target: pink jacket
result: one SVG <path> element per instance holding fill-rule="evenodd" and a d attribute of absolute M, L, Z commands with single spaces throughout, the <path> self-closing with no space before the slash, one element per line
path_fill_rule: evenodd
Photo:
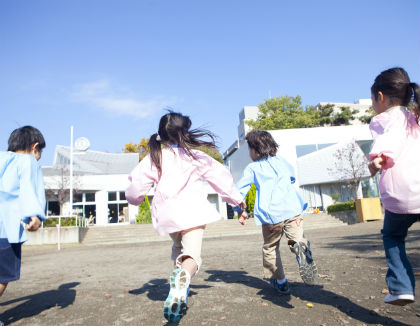
<path fill-rule="evenodd" d="M 386 159 L 386 163 L 381 171 L 379 186 L 382 202 L 385 209 L 395 213 L 404 214 L 415 214 L 420 213 L 420 127 L 416 122 L 413 114 L 409 113 L 405 107 L 393 107 L 373 118 L 370 124 L 370 128 L 374 141 L 369 155 L 370 161 L 378 156 L 384 156 Z"/>
<path fill-rule="evenodd" d="M 196 160 L 188 156 L 182 148 L 175 146 L 162 149 L 162 173 L 159 179 L 157 169 L 148 154 L 136 167 L 129 176 L 130 185 L 126 190 L 126 199 L 130 204 L 139 205 L 155 183 L 154 196 L 152 202 L 152 222 L 158 234 L 163 235 L 184 230 L 219 220 L 221 216 L 213 206 L 207 201 L 207 193 L 203 179 L 207 181 L 215 191 L 219 193 L 225 201 L 234 206 L 239 205 L 243 200 L 241 195 L 234 185 L 230 172 L 221 164 L 206 154 L 197 150 L 193 150 Z"/>

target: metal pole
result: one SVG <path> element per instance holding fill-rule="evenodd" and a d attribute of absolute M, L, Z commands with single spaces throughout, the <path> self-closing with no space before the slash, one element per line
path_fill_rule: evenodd
<path fill-rule="evenodd" d="M 73 126 L 71 126 L 71 130 L 70 149 L 70 187 L 69 191 L 70 191 L 69 197 L 70 207 L 70 217 L 74 216 L 73 215 L 73 128 L 74 130 Z M 77 225 L 77 216 L 76 218 L 76 227 Z"/>
<path fill-rule="evenodd" d="M 60 233 L 61 223 L 61 216 L 59 216 L 58 224 L 56 225 L 57 229 L 57 240 L 58 250 L 61 250 L 61 237 Z"/>

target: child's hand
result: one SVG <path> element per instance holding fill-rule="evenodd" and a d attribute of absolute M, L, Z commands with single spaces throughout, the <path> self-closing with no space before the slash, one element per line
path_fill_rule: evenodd
<path fill-rule="evenodd" d="M 36 216 L 34 216 L 30 218 L 30 223 L 28 224 L 27 231 L 34 231 L 39 230 L 37 229 L 41 226 L 41 222 L 40 219 Z"/>
<path fill-rule="evenodd" d="M 372 177 L 376 175 L 376 174 L 382 167 L 386 162 L 386 160 L 384 157 L 380 156 L 378 156 L 371 161 L 369 162 L 368 167 Z"/>
<path fill-rule="evenodd" d="M 240 203 L 239 206 L 242 210 L 245 210 L 246 206 L 246 204 L 244 201 Z"/>
<path fill-rule="evenodd" d="M 238 218 L 239 223 L 243 225 L 245 225 L 246 221 L 245 223 L 246 219 L 248 219 L 247 213 L 244 210 Z"/>

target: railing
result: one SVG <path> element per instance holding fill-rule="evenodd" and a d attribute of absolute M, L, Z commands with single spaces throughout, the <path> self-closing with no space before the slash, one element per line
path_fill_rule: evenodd
<path fill-rule="evenodd" d="M 46 220 L 42 222 L 42 228 L 47 227 L 57 227 L 57 244 L 58 250 L 61 250 L 61 237 L 60 230 L 62 226 L 88 227 L 93 218 L 86 218 L 75 216 L 47 216 Z"/>
<path fill-rule="evenodd" d="M 47 216 L 47 219 L 43 222 L 42 223 L 42 227 L 53 227 L 58 225 L 61 226 L 69 226 L 88 227 L 92 222 L 94 217 L 88 218 L 81 217 L 75 216 Z"/>

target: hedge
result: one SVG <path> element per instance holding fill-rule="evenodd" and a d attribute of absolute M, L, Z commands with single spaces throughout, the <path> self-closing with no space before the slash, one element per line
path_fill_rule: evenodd
<path fill-rule="evenodd" d="M 327 207 L 327 211 L 328 213 L 342 211 L 351 210 L 355 210 L 355 203 L 353 202 L 345 202 L 343 203 L 338 203 L 331 205 Z"/>

